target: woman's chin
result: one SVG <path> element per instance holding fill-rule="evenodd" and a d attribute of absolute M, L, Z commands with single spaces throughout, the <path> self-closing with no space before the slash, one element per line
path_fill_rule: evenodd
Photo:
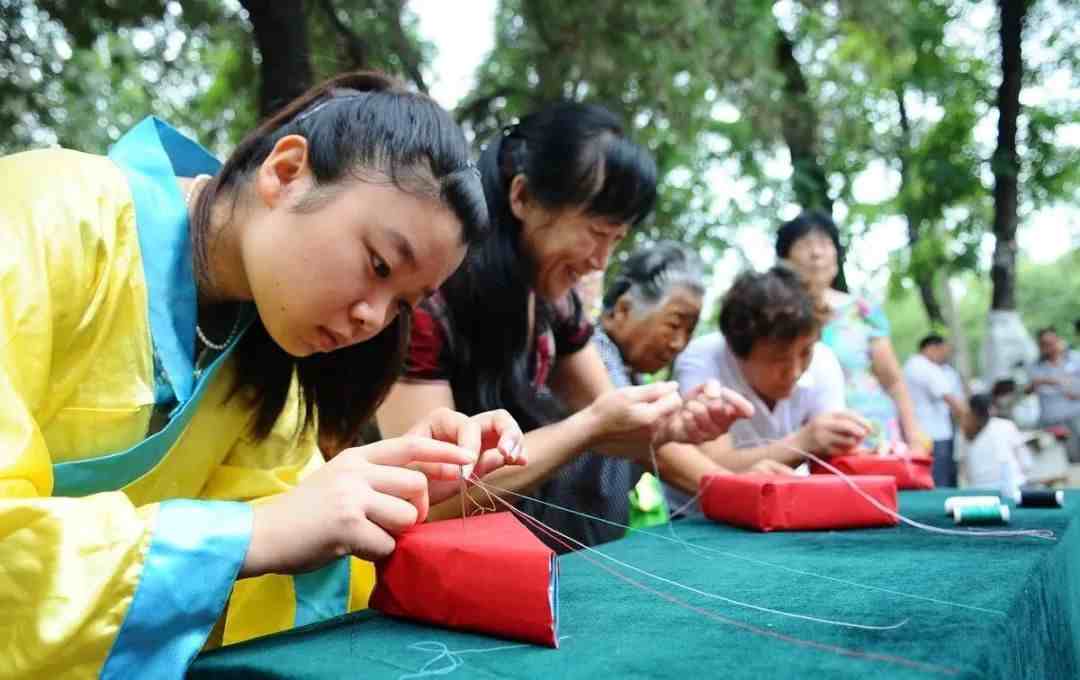
<path fill-rule="evenodd" d="M 573 287 L 573 283 L 567 281 L 557 283 L 551 282 L 544 283 L 537 287 L 536 292 L 537 296 L 546 301 L 553 302 L 562 299 L 570 292 Z"/>

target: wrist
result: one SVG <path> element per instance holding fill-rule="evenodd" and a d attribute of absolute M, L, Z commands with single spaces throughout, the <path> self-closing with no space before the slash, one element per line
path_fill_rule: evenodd
<path fill-rule="evenodd" d="M 252 508 L 252 528 L 247 552 L 237 578 L 246 578 L 264 575 L 273 571 L 271 567 L 267 548 L 273 541 L 267 534 L 272 530 L 273 522 L 266 515 L 268 508 L 268 504 L 255 504 Z"/>
<path fill-rule="evenodd" d="M 606 434 L 602 425 L 603 421 L 598 413 L 595 402 L 584 409 L 576 412 L 565 421 L 571 426 L 570 430 L 580 437 L 580 449 L 594 448 L 603 442 Z"/>
<path fill-rule="evenodd" d="M 802 452 L 818 453 L 813 448 L 812 442 L 808 435 L 808 426 L 804 426 L 795 432 L 782 439 L 781 442 L 785 445 L 785 449 L 793 461 L 802 462 L 805 458 Z"/>

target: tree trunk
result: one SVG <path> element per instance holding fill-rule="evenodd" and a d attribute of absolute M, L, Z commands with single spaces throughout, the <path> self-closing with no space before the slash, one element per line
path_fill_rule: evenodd
<path fill-rule="evenodd" d="M 910 177 L 911 127 L 904 99 L 904 91 L 902 85 L 896 91 L 900 120 L 900 128 L 901 138 L 898 153 L 901 169 L 901 182 L 900 195 L 904 196 Z M 917 266 L 913 273 L 925 311 L 931 322 L 937 324 L 944 324 L 945 320 L 936 296 L 934 285 L 935 279 L 933 272 Z M 902 209 L 907 225 L 909 240 L 909 249 L 913 251 L 921 236 L 923 221 L 915 214 L 907 200 L 902 200 Z"/>
<path fill-rule="evenodd" d="M 1019 117 L 1023 67 L 1021 49 L 1023 24 L 1029 0 L 998 0 L 1000 15 L 999 31 L 1002 55 L 1002 78 L 997 97 L 997 105 L 999 114 L 997 146 L 993 156 L 992 167 L 995 179 L 994 190 L 994 223 L 995 246 L 991 270 L 993 288 L 991 310 L 1015 310 L 1016 255 L 1017 251 L 1016 235 L 1018 219 L 1018 186 L 1019 160 L 1016 147 L 1017 123 Z"/>
<path fill-rule="evenodd" d="M 319 4 L 331 25 L 341 38 L 345 52 L 348 56 L 351 68 L 356 69 L 367 69 L 369 59 L 368 46 L 340 17 L 332 0 L 320 0 Z"/>
<path fill-rule="evenodd" d="M 781 132 L 790 154 L 793 168 L 792 187 L 799 205 L 805 210 L 818 209 L 832 216 L 833 202 L 829 194 L 827 178 L 820 157 L 818 146 L 818 115 L 809 95 L 809 88 L 800 65 L 794 55 L 794 45 L 788 36 L 777 28 L 776 66 L 783 78 L 781 113 Z M 843 254 L 840 254 L 839 271 L 834 287 L 844 292 L 848 289 L 844 272 Z"/>
<path fill-rule="evenodd" d="M 944 304 L 943 308 L 946 312 L 949 334 L 954 350 L 953 365 L 962 376 L 966 388 L 973 373 L 971 350 L 969 338 L 960 316 L 960 311 L 948 279 L 946 278 L 941 289 Z"/>
<path fill-rule="evenodd" d="M 832 200 L 828 193 L 827 179 L 820 161 L 818 147 L 818 115 L 809 97 L 808 84 L 794 55 L 794 45 L 785 33 L 778 31 L 777 40 L 777 67 L 783 77 L 783 103 L 781 113 L 782 134 L 790 152 L 793 169 L 793 189 L 800 205 L 807 209 L 818 209 L 832 214 Z"/>
<path fill-rule="evenodd" d="M 387 10 L 392 14 L 393 18 L 391 29 L 393 42 L 400 62 L 405 73 L 413 82 L 420 91 L 427 94 L 429 89 L 421 71 L 422 58 L 419 50 L 406 32 L 402 20 L 405 9 L 404 0 L 388 0 Z"/>
<path fill-rule="evenodd" d="M 259 110 L 262 118 L 266 118 L 311 87 L 313 80 L 304 3 L 296 1 L 261 0 L 241 0 L 252 24 L 256 45 L 261 57 L 260 71 Z"/>

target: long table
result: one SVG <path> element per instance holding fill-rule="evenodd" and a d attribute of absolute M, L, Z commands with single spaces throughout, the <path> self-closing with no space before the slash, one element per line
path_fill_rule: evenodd
<path fill-rule="evenodd" d="M 1043 528 L 1055 531 L 1056 540 L 943 536 L 906 526 L 863 530 L 761 534 L 717 524 L 700 517 L 653 529 L 660 537 L 640 533 L 597 548 L 607 555 L 702 592 L 799 615 L 874 626 L 902 625 L 885 631 L 839 626 L 741 607 L 616 567 L 640 586 L 616 577 L 596 565 L 597 555 L 573 554 L 560 557 L 560 648 L 556 650 L 418 625 L 366 611 L 202 654 L 189 670 L 189 678 L 416 678 L 448 675 L 463 678 L 760 678 L 764 677 L 837 678 L 1078 678 L 1080 669 L 1080 490 L 1067 492 L 1065 509 L 1014 508 L 1010 528 Z M 913 519 L 938 526 L 955 527 L 942 510 L 946 491 L 901 492 L 900 511 Z"/>

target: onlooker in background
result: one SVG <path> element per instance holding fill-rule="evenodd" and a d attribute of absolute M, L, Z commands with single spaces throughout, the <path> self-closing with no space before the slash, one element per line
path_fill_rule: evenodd
<path fill-rule="evenodd" d="M 713 378 L 743 396 L 754 406 L 751 417 L 733 422 L 728 435 L 699 446 L 706 454 L 728 469 L 743 470 L 761 460 L 772 460 L 794 465 L 801 463 L 800 448 L 822 456 L 849 452 L 870 433 L 869 423 L 855 413 L 845 410 L 843 373 L 833 353 L 818 341 L 823 319 L 797 273 L 786 266 L 777 266 L 764 273 L 750 272 L 741 274 L 724 297 L 719 318 L 720 332 L 702 336 L 694 340 L 676 361 L 674 374 L 684 394 Z"/>
<path fill-rule="evenodd" d="M 841 250 L 837 226 L 827 214 L 819 211 L 809 211 L 782 225 L 776 238 L 776 254 L 801 274 L 817 304 L 822 308 L 827 320 L 820 340 L 834 352 L 843 370 L 845 381 L 845 399 L 847 407 L 871 421 L 875 429 L 864 445 L 884 451 L 892 450 L 894 442 L 903 442 L 912 448 L 929 453 L 930 441 L 921 429 L 890 340 L 890 325 L 880 305 L 833 288 L 839 269 L 838 261 Z"/>
<path fill-rule="evenodd" d="M 1026 391 L 1038 394 L 1040 410 L 1039 426 L 1044 428 L 1062 425 L 1069 429 L 1067 445 L 1069 459 L 1073 462 L 1080 462 L 1080 354 L 1074 351 L 1068 351 L 1063 340 L 1059 337 L 1054 329 L 1048 327 L 1040 330 L 1037 335 L 1040 358 L 1029 371 L 1030 381 Z"/>
<path fill-rule="evenodd" d="M 991 395 L 975 394 L 969 401 L 969 408 L 962 422 L 962 430 L 969 444 L 964 464 L 966 480 L 969 486 L 999 490 L 1005 494 L 1011 494 L 1026 482 L 1025 470 L 1031 466 L 1032 460 L 1023 436 L 1012 421 L 996 416 Z"/>
<path fill-rule="evenodd" d="M 919 351 L 908 359 L 904 366 L 904 373 L 919 422 L 933 442 L 933 474 L 935 485 L 942 487 L 955 487 L 957 483 L 957 470 L 954 458 L 954 437 L 953 417 L 959 421 L 966 410 L 962 395 L 957 389 L 954 379 L 943 368 L 951 353 L 951 346 L 941 335 L 931 334 L 920 340 Z"/>
<path fill-rule="evenodd" d="M 1003 378 L 995 382 L 991 388 L 990 397 L 992 402 L 992 406 L 997 416 L 1011 420 L 1013 419 L 1012 412 L 1021 395 L 1019 388 L 1015 380 L 1011 378 Z"/>

